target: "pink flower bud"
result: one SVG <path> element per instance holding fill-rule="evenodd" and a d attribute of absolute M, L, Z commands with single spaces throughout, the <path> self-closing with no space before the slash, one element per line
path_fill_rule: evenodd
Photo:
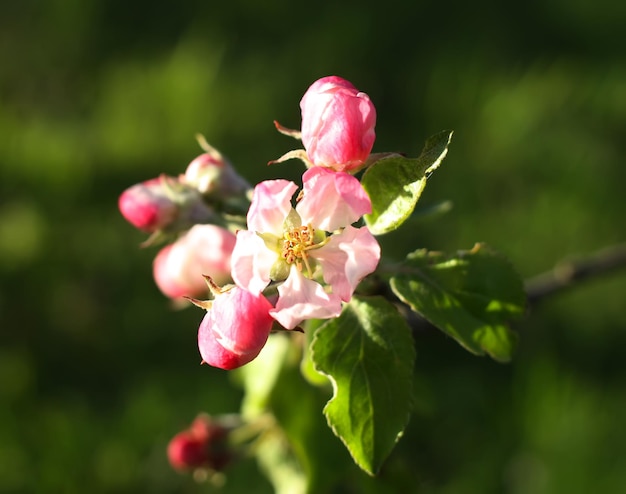
<path fill-rule="evenodd" d="M 254 359 L 260 352 L 266 342 L 273 324 L 273 319 L 268 312 L 273 308 L 269 301 L 262 295 L 254 295 L 249 292 L 238 287 L 234 287 L 228 290 L 216 295 L 211 308 L 204 317 L 200 325 L 198 335 L 198 345 L 203 362 L 215 367 L 229 370 L 242 366 Z"/>
<path fill-rule="evenodd" d="M 370 154 L 375 138 L 376 110 L 366 93 L 358 91 L 349 81 L 336 76 L 329 76 L 318 80 L 310 86 L 300 102 L 302 114 L 302 141 L 309 159 L 314 165 L 327 167 L 339 171 L 350 171 L 362 165 Z"/>
<path fill-rule="evenodd" d="M 174 468 L 182 470 L 198 468 L 204 466 L 207 462 L 207 453 L 204 441 L 194 436 L 188 431 L 183 431 L 175 436 L 168 445 L 167 452 L 170 463 Z"/>
<path fill-rule="evenodd" d="M 232 427 L 224 426 L 207 415 L 201 414 L 193 421 L 190 428 L 175 435 L 168 444 L 167 453 L 170 464 L 177 470 L 192 470 L 198 468 L 208 468 L 218 471 L 223 470 L 232 460 L 234 454 L 228 444 L 228 435 Z"/>
<path fill-rule="evenodd" d="M 177 216 L 179 209 L 177 205 L 168 194 L 163 182 L 166 178 L 159 177 L 135 185 L 127 189 L 120 195 L 118 203 L 119 209 L 124 218 L 137 228 L 145 231 L 152 232 L 162 228 L 172 222 Z"/>
<path fill-rule="evenodd" d="M 227 198 L 244 194 L 251 187 L 235 170 L 231 164 L 218 153 L 204 153 L 193 160 L 188 166 L 184 175 L 184 181 L 188 184 L 194 187 L 201 193 L 206 196 L 216 196 L 222 198 Z"/>
<path fill-rule="evenodd" d="M 207 286 L 203 275 L 211 276 L 216 283 L 221 284 L 230 281 L 231 257 L 236 240 L 234 234 L 218 226 L 208 224 L 194 226 L 175 242 L 161 249 L 155 258 L 153 264 L 153 276 L 158 287 L 167 297 L 174 298 L 185 296 L 198 297 L 207 294 Z"/>

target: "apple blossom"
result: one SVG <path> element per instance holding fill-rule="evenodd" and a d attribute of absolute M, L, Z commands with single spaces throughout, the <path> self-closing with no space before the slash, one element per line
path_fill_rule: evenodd
<path fill-rule="evenodd" d="M 256 185 L 247 219 L 249 229 L 238 232 L 232 260 L 232 277 L 237 285 L 258 295 L 272 282 L 284 282 L 278 288 L 279 297 L 275 307 L 269 312 L 284 328 L 293 329 L 304 319 L 337 317 L 342 311 L 342 301 L 349 301 L 359 282 L 367 275 L 374 271 L 380 258 L 380 248 L 376 240 L 366 227 L 356 228 L 350 225 L 366 213 L 371 212 L 370 200 L 356 178 L 346 173 L 332 171 L 319 167 L 309 168 L 303 176 L 303 195 L 294 209 L 290 201 L 298 186 L 288 180 L 268 180 Z M 319 279 L 327 285 L 320 284 Z"/>
<path fill-rule="evenodd" d="M 223 369 L 229 370 L 242 366 L 254 359 L 260 352 L 267 340 L 274 321 L 269 313 L 272 308 L 271 304 L 263 295 L 251 293 L 236 286 L 215 294 L 215 298 L 211 304 L 200 325 L 198 333 L 198 347 L 204 363 Z"/>
<path fill-rule="evenodd" d="M 345 79 L 335 76 L 328 76 L 318 80 L 309 87 L 300 102 L 302 116 L 301 137 L 309 161 L 315 165 L 331 168 L 337 171 L 351 171 L 361 166 L 369 156 L 375 139 L 376 110 L 368 95 L 360 91 Z"/>
<path fill-rule="evenodd" d="M 155 258 L 153 264 L 153 276 L 158 287 L 167 297 L 174 298 L 185 296 L 198 297 L 207 293 L 207 287 L 203 275 L 210 275 L 216 283 L 221 284 L 230 281 L 231 257 L 236 238 L 234 234 L 223 228 L 210 224 L 194 226 L 175 242 L 161 249 Z"/>

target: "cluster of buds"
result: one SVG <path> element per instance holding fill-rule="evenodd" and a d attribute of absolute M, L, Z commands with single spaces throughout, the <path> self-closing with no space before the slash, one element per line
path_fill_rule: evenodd
<path fill-rule="evenodd" d="M 252 189 L 225 158 L 202 138 L 197 139 L 205 152 L 194 159 L 179 177 L 161 176 L 130 187 L 119 197 L 119 208 L 124 218 L 137 228 L 151 234 L 144 246 L 166 241 L 154 258 L 153 275 L 159 290 L 172 299 L 186 298 L 206 311 L 198 330 L 198 347 L 203 363 L 226 370 L 235 369 L 255 359 L 264 347 L 272 331 L 302 330 L 299 326 L 308 319 L 325 319 L 339 316 L 362 280 L 376 269 L 381 255 L 379 244 L 360 218 L 372 211 L 370 198 L 354 174 L 367 165 L 375 138 L 376 111 L 368 96 L 342 78 L 331 76 L 316 81 L 305 93 L 300 103 L 302 119 L 301 130 L 289 130 L 276 123 L 278 131 L 301 140 L 304 148 L 288 152 L 275 163 L 298 157 L 306 165 L 301 188 L 290 180 L 265 180 Z M 217 476 L 236 456 L 235 431 L 243 427 L 241 422 L 199 415 L 188 428 L 171 439 L 167 451 L 170 464 L 178 470 Z M 208 300 L 200 300 L 208 291 L 211 295 Z"/>
<path fill-rule="evenodd" d="M 157 286 L 165 296 L 174 299 L 185 297 L 199 297 L 207 294 L 203 274 L 210 275 L 218 283 L 228 283 L 231 279 L 231 255 L 236 240 L 233 231 L 238 225 L 222 221 L 223 214 L 240 214 L 248 208 L 250 186 L 221 154 L 198 136 L 199 141 L 205 152 L 194 159 L 187 167 L 185 173 L 177 177 L 163 175 L 132 186 L 121 194 L 118 201 L 119 210 L 127 221 L 140 230 L 150 233 L 150 238 L 142 245 L 147 246 L 163 241 L 172 241 L 157 253 L 153 263 L 153 275 Z"/>
<path fill-rule="evenodd" d="M 300 131 L 287 129 L 276 123 L 278 131 L 301 140 L 304 148 L 291 151 L 274 162 L 300 158 L 306 166 L 300 193 L 296 184 L 287 180 L 268 180 L 257 184 L 253 191 L 221 155 L 202 140 L 201 145 L 206 152 L 191 162 L 185 173 L 177 179 L 168 178 L 156 179 L 127 190 L 120 199 L 121 213 L 136 227 L 161 234 L 179 232 L 179 238 L 158 253 L 154 263 L 154 276 L 158 286 L 169 297 L 199 297 L 200 291 L 206 293 L 205 278 L 212 294 L 212 300 L 191 300 L 207 311 L 198 331 L 198 347 L 204 363 L 224 369 L 232 369 L 248 363 L 259 354 L 272 330 L 295 330 L 307 319 L 325 319 L 340 316 L 344 303 L 350 300 L 361 280 L 375 270 L 380 259 L 380 246 L 366 226 L 359 226 L 362 216 L 371 212 L 371 200 L 354 174 L 367 165 L 375 138 L 376 110 L 368 96 L 340 77 L 330 76 L 316 81 L 305 93 L 300 103 L 302 119 Z M 240 222 L 233 220 L 240 213 Z"/>
<path fill-rule="evenodd" d="M 289 152 L 276 162 L 296 157 L 302 159 L 308 168 L 302 177 L 303 187 L 292 204 L 298 185 L 286 180 L 270 180 L 259 183 L 254 189 L 251 204 L 246 217 L 247 229 L 238 230 L 231 261 L 234 286 L 214 291 L 215 302 L 197 304 L 209 310 L 199 329 L 198 344 L 204 362 L 225 369 L 231 369 L 247 363 L 258 355 L 272 329 L 292 330 L 308 319 L 323 319 L 336 317 L 342 312 L 342 303 L 350 300 L 359 282 L 375 270 L 380 258 L 380 247 L 366 226 L 352 227 L 365 214 L 371 212 L 371 202 L 359 181 L 352 174 L 363 166 L 370 154 L 374 142 L 375 110 L 368 96 L 343 79 L 334 76 L 321 79 L 310 87 L 301 100 L 302 120 L 301 132 L 277 126 L 281 132 L 301 139 L 305 149 Z"/>

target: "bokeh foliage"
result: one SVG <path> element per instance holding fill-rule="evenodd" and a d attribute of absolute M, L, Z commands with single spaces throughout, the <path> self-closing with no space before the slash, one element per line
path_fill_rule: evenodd
<path fill-rule="evenodd" d="M 302 170 L 295 161 L 267 168 L 265 164 L 291 148 L 292 142 L 274 131 L 272 119 L 294 128 L 299 125 L 299 99 L 313 79 L 330 74 L 341 75 L 369 94 L 379 110 L 375 151 L 403 151 L 417 156 L 426 137 L 442 129 L 455 129 L 455 138 L 445 163 L 429 182 L 422 204 L 451 199 L 455 206 L 448 215 L 382 236 L 383 252 L 398 258 L 420 247 L 453 251 L 483 240 L 508 256 L 525 278 L 551 267 L 556 261 L 624 241 L 626 126 L 626 5 L 615 1 L 483 2 L 389 1 L 370 6 L 358 2 L 299 4 L 282 0 L 213 2 L 29 0 L 3 3 L 0 10 L 0 492 L 205 492 L 210 489 L 170 470 L 163 452 L 169 438 L 202 410 L 213 414 L 237 411 L 241 394 L 226 373 L 200 366 L 194 336 L 202 314 L 196 310 L 172 311 L 151 280 L 152 251 L 137 249 L 143 237 L 123 221 L 116 209 L 117 196 L 125 187 L 163 172 L 177 175 L 199 151 L 192 136 L 199 131 L 230 158 L 251 182 L 280 175 L 296 180 Z M 512 364 L 503 365 L 469 355 L 436 331 L 416 333 L 416 403 L 409 428 L 381 474 L 383 488 L 442 494 L 454 492 L 560 493 L 619 492 L 626 486 L 626 432 L 621 423 L 626 404 L 624 276 L 614 275 L 540 302 L 518 326 L 520 344 Z M 244 462 L 232 470 L 223 492 L 271 492 L 254 462 Z M 383 490 L 356 471 L 348 483 L 361 493 Z"/>

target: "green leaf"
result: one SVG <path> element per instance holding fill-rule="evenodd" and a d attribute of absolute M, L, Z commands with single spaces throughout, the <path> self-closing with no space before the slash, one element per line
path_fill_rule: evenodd
<path fill-rule="evenodd" d="M 364 216 L 366 224 L 374 235 L 379 235 L 395 230 L 411 215 L 431 173 L 439 166 L 446 155 L 452 136 L 452 131 L 442 131 L 427 140 L 420 156 L 414 160 L 393 154 L 377 161 L 367 169 L 362 178 L 361 182 L 372 202 L 372 213 Z"/>
<path fill-rule="evenodd" d="M 486 353 L 496 360 L 504 362 L 510 361 L 517 337 L 507 326 L 507 321 L 522 315 L 525 309 L 525 296 L 522 281 L 508 261 L 483 244 L 478 244 L 470 251 L 460 252 L 455 256 L 448 257 L 441 253 L 419 250 L 409 255 L 399 274 L 391 278 L 390 285 L 395 294 L 415 311 L 458 342 L 469 351 L 479 355 Z"/>
<path fill-rule="evenodd" d="M 338 318 L 329 321 L 317 330 L 312 346 L 315 368 L 330 378 L 335 393 L 324 409 L 327 420 L 334 433 L 341 439 L 360 468 L 373 476 L 377 472 L 401 435 L 408 421 L 410 412 L 413 368 L 415 352 L 410 329 L 395 307 L 381 297 L 363 298 L 354 297 Z"/>

